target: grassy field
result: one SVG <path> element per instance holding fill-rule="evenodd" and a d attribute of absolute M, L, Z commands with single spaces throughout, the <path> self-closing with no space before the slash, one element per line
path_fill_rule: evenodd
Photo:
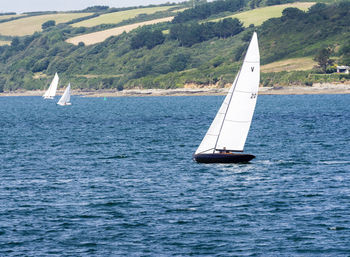
<path fill-rule="evenodd" d="M 34 16 L 26 18 L 22 18 L 20 19 L 7 22 L 1 24 L 0 29 L 0 35 L 15 36 L 21 36 L 30 35 L 37 31 L 41 31 L 41 25 L 45 22 L 49 20 L 55 20 L 56 24 L 61 23 L 67 22 L 74 19 L 90 15 L 93 13 L 56 13 L 58 14 L 53 14 Z"/>
<path fill-rule="evenodd" d="M 298 8 L 304 11 L 309 10 L 307 9 L 316 3 L 314 2 L 298 2 L 294 3 L 286 4 L 259 8 L 244 12 L 228 16 L 223 18 L 213 20 L 211 21 L 216 21 L 221 20 L 225 18 L 236 18 L 240 20 L 243 24 L 246 28 L 247 27 L 251 24 L 255 24 L 253 25 L 258 26 L 260 25 L 265 21 L 271 18 L 274 18 L 282 16 L 282 11 L 287 8 L 290 7 Z"/>
<path fill-rule="evenodd" d="M 0 15 L 0 20 L 3 20 L 16 17 L 16 18 L 19 17 L 23 17 L 27 15 L 24 14 L 18 14 L 14 15 Z"/>
<path fill-rule="evenodd" d="M 0 46 L 5 45 L 10 45 L 11 43 L 11 41 L 0 41 Z"/>
<path fill-rule="evenodd" d="M 93 18 L 73 24 L 71 25 L 74 27 L 92 27 L 103 24 L 116 24 L 128 19 L 134 18 L 139 15 L 142 14 L 152 14 L 159 11 L 165 11 L 174 6 L 162 6 L 160 7 L 141 8 L 124 11 L 110 13 L 101 15 L 97 17 Z"/>
<path fill-rule="evenodd" d="M 312 57 L 305 57 L 301 58 L 294 58 L 275 62 L 271 63 L 261 66 L 261 72 L 269 73 L 270 72 L 292 71 L 296 71 L 311 70 L 317 63 L 313 61 Z"/>
<path fill-rule="evenodd" d="M 174 18 L 172 17 L 167 17 L 165 18 L 157 19 L 149 21 L 142 22 L 114 28 L 96 32 L 86 34 L 71 38 L 67 39 L 66 42 L 71 43 L 77 45 L 81 42 L 82 42 L 86 45 L 90 45 L 102 42 L 106 39 L 111 36 L 116 36 L 121 34 L 125 31 L 126 32 L 128 32 L 141 26 L 153 24 L 170 21 Z"/>
<path fill-rule="evenodd" d="M 171 11 L 174 13 L 182 12 L 190 8 L 180 8 L 182 9 L 178 9 Z"/>

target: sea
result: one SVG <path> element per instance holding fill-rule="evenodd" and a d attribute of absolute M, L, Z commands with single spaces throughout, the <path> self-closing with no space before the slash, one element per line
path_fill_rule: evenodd
<path fill-rule="evenodd" d="M 257 157 L 247 164 L 199 164 L 193 161 L 192 156 L 204 136 L 225 96 L 183 96 L 96 98 L 72 96 L 72 106 L 58 106 L 54 100 L 45 100 L 38 96 L 16 97 L 0 97 L 0 256 L 350 256 L 350 95 L 260 95 L 244 151 Z"/>

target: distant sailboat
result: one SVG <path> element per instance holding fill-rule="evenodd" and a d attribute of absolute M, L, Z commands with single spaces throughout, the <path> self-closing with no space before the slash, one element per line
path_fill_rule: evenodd
<path fill-rule="evenodd" d="M 57 103 L 57 104 L 62 106 L 67 105 L 71 105 L 70 100 L 70 87 L 71 89 L 70 82 L 67 87 L 64 92 L 64 93 L 60 99 Z"/>
<path fill-rule="evenodd" d="M 248 134 L 254 111 L 257 99 L 260 76 L 260 59 L 257 34 L 254 32 L 241 68 L 236 77 L 230 89 L 215 118 L 193 157 L 197 162 L 206 163 L 233 163 L 248 162 L 254 158 L 254 155 L 238 153 L 243 151 L 246 139 Z"/>
<path fill-rule="evenodd" d="M 59 80 L 58 74 L 56 73 L 48 89 L 43 96 L 44 99 L 54 99 L 54 98 L 56 94 L 58 84 Z"/>

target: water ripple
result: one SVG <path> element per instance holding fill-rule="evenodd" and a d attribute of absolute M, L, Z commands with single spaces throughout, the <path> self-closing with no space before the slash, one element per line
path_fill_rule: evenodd
<path fill-rule="evenodd" d="M 322 95 L 318 96 L 260 96 L 245 151 L 258 156 L 249 164 L 198 164 L 192 161 L 192 155 L 204 135 L 222 100 L 221 96 L 122 98 L 101 99 L 72 97 L 72 108 L 57 108 L 56 104 L 38 97 L 16 97 L 0 98 L 0 177 L 0 256 L 233 256 L 347 256 L 350 251 L 350 169 L 349 154 L 350 128 L 349 95 Z"/>

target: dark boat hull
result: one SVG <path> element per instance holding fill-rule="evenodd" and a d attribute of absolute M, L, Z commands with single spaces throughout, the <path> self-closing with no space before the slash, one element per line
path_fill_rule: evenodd
<path fill-rule="evenodd" d="M 226 154 L 220 153 L 216 153 L 214 154 L 197 154 L 193 156 L 195 161 L 199 163 L 246 163 L 256 157 L 254 155 L 246 154 L 234 153 Z"/>

